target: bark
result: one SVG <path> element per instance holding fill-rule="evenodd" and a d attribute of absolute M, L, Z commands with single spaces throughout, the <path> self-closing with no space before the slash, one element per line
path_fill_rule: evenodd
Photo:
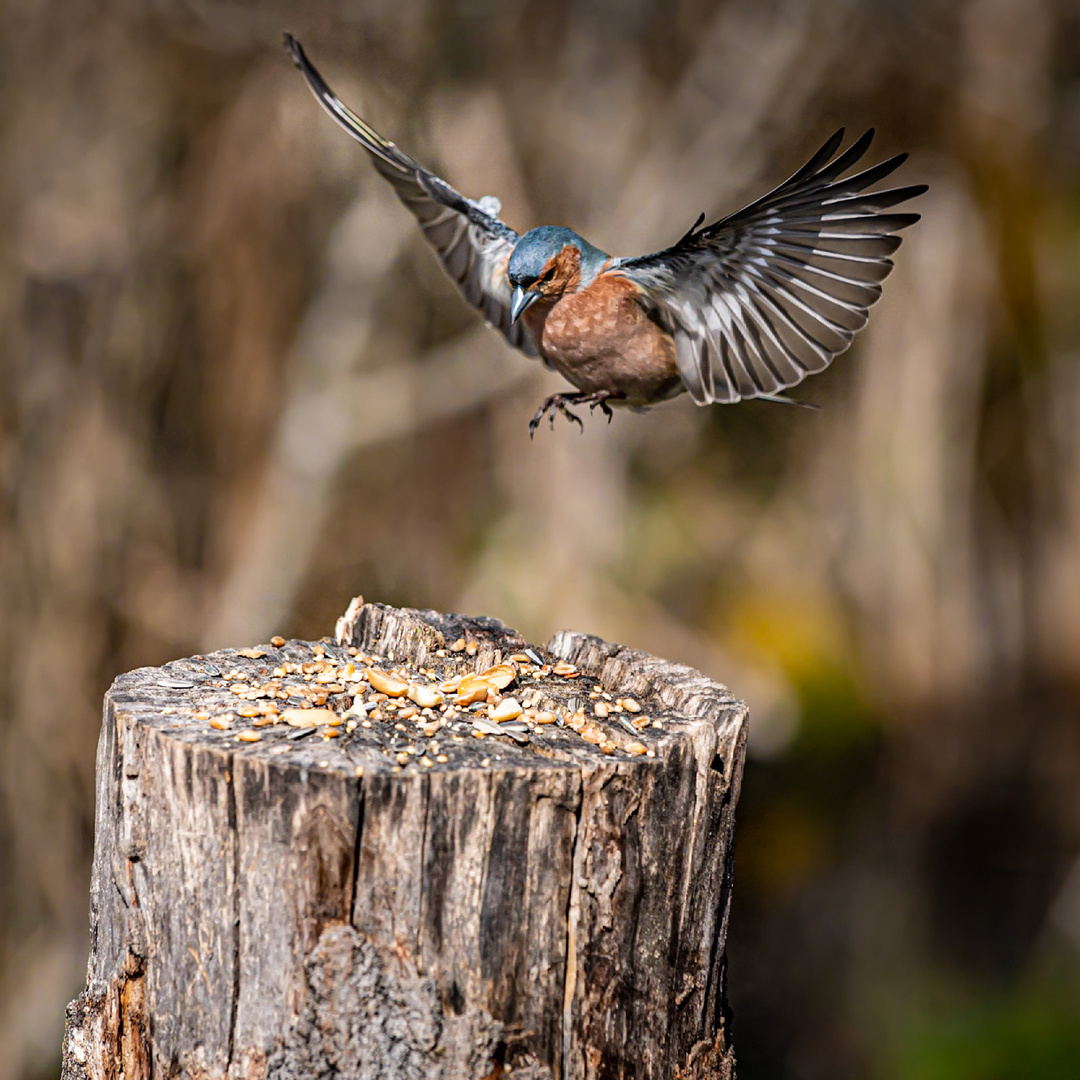
<path fill-rule="evenodd" d="M 297 641 L 252 658 L 232 650 L 121 675 L 107 693 L 98 757 L 96 838 L 91 898 L 92 940 L 86 991 L 68 1007 L 63 1080 L 138 1080 L 160 1077 L 302 1080 L 317 1077 L 381 1079 L 731 1078 L 735 1064 L 728 1037 L 724 949 L 732 876 L 732 833 L 745 745 L 746 709 L 724 687 L 687 668 L 583 634 L 561 632 L 541 659 L 569 661 L 583 673 L 559 689 L 585 704 L 590 686 L 639 701 L 651 723 L 639 738 L 654 754 L 633 756 L 618 724 L 601 720 L 612 741 L 600 748 L 558 723 L 533 729 L 524 746 L 509 738 L 447 736 L 445 762 L 422 764 L 387 741 L 414 738 L 385 722 L 329 741 L 275 725 L 250 744 L 208 726 L 205 717 L 235 700 L 216 673 L 308 660 L 329 646 Z M 355 604 L 338 625 L 338 643 L 415 668 L 460 662 L 479 670 L 524 648 L 522 638 L 495 621 Z M 476 644 L 475 656 L 447 651 L 460 638 Z"/>

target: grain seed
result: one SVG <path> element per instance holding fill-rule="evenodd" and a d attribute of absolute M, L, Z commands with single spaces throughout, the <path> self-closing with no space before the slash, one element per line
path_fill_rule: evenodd
<path fill-rule="evenodd" d="M 479 673 L 476 677 L 481 678 L 495 686 L 500 690 L 505 689 L 514 680 L 516 673 L 514 668 L 507 664 L 499 664 Z"/>
<path fill-rule="evenodd" d="M 443 703 L 444 699 L 442 693 L 430 686 L 414 684 L 409 686 L 407 696 L 417 705 L 422 708 L 433 708 Z"/>
<path fill-rule="evenodd" d="M 459 653 L 466 649 L 466 643 L 464 638 L 458 638 L 450 647 L 450 652 Z"/>
<path fill-rule="evenodd" d="M 633 698 L 624 697 L 624 698 L 617 699 L 617 704 L 621 705 L 627 712 L 634 713 L 638 713 L 642 710 L 640 704 Z"/>
<path fill-rule="evenodd" d="M 405 680 L 376 668 L 368 668 L 367 672 L 368 680 L 373 689 L 390 697 L 399 697 L 405 695 L 409 689 L 409 685 Z"/>
<path fill-rule="evenodd" d="M 285 645 L 285 639 L 280 636 L 276 635 L 270 638 L 270 644 L 277 648 L 279 648 Z"/>
<path fill-rule="evenodd" d="M 493 684 L 478 676 L 469 676 L 462 680 L 458 688 L 456 703 L 460 705 L 484 701 L 497 695 L 497 689 Z"/>
<path fill-rule="evenodd" d="M 261 735 L 253 730 L 247 729 L 236 734 L 236 739 L 240 741 L 249 742 L 256 742 L 261 740 Z"/>
<path fill-rule="evenodd" d="M 341 719 L 332 710 L 318 709 L 288 709 L 280 714 L 283 721 L 290 726 L 297 728 L 307 728 L 327 724 L 335 725 L 341 723 Z"/>
<path fill-rule="evenodd" d="M 498 705 L 494 707 L 490 713 L 490 718 L 494 721 L 500 723 L 511 720 L 513 720 L 522 715 L 522 708 L 519 702 L 512 698 L 505 698 Z"/>
<path fill-rule="evenodd" d="M 226 730 L 231 726 L 235 718 L 232 713 L 224 713 L 213 717 L 209 722 L 209 726 L 218 730 Z"/>

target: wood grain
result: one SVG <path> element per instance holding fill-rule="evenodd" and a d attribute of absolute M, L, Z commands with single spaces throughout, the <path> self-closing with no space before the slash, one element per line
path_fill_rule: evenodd
<path fill-rule="evenodd" d="M 655 757 L 606 750 L 557 725 L 534 730 L 528 743 L 457 736 L 439 766 L 405 765 L 368 730 L 332 740 L 305 738 L 281 724 L 266 741 L 243 743 L 196 720 L 221 705 L 226 688 L 212 674 L 251 661 L 232 650 L 121 675 L 107 694 L 98 757 L 98 803 L 91 903 L 92 943 L 86 991 L 68 1007 L 63 1080 L 139 1080 L 162 1077 L 298 1080 L 314 1077 L 575 1080 L 732 1077 L 735 1063 L 727 1034 L 724 946 L 732 877 L 732 834 L 745 745 L 746 709 L 725 688 L 689 669 L 585 635 L 563 632 L 551 639 L 544 660 L 576 664 L 580 686 L 634 698 L 661 724 L 642 735 Z M 338 624 L 338 644 L 416 667 L 446 662 L 450 643 L 467 639 L 475 671 L 526 647 L 520 636 L 496 621 L 356 604 Z M 278 650 L 263 645 L 268 664 L 314 655 L 319 643 L 292 642 Z M 379 738 L 403 738 L 387 723 Z"/>

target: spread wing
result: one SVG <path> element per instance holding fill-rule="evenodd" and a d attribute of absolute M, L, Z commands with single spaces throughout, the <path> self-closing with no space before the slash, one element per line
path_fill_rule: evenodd
<path fill-rule="evenodd" d="M 872 129 L 834 159 L 844 135 L 842 128 L 793 176 L 764 197 L 724 219 L 699 229 L 702 218 L 674 247 L 648 255 L 622 260 L 610 271 L 628 276 L 641 287 L 644 302 L 674 335 L 679 376 L 696 403 L 735 402 L 747 398 L 781 398 L 781 391 L 828 366 L 867 322 L 869 308 L 881 296 L 881 283 L 894 266 L 889 256 L 901 245 L 897 232 L 918 220 L 919 214 L 886 212 L 927 189 L 923 184 L 863 194 L 865 190 L 894 171 L 908 157 L 904 153 L 846 178 L 837 179 L 865 154 L 874 134 Z"/>
<path fill-rule="evenodd" d="M 399 198 L 416 217 L 425 236 L 470 304 L 479 310 L 487 322 L 501 332 L 511 344 L 534 357 L 536 349 L 522 324 L 510 322 L 511 291 L 505 267 L 519 235 L 499 218 L 500 201 L 489 195 L 476 202 L 466 198 L 436 175 L 427 170 L 378 133 L 340 101 L 307 58 L 299 42 L 287 33 L 284 43 L 318 101 L 336 122 L 368 151 L 377 170 L 392 184 Z"/>

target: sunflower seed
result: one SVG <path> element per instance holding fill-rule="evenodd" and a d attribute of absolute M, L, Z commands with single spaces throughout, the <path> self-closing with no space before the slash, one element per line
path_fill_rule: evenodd
<path fill-rule="evenodd" d="M 162 677 L 157 680 L 158 686 L 174 689 L 190 689 L 194 688 L 196 684 L 192 681 L 169 677 Z"/>

